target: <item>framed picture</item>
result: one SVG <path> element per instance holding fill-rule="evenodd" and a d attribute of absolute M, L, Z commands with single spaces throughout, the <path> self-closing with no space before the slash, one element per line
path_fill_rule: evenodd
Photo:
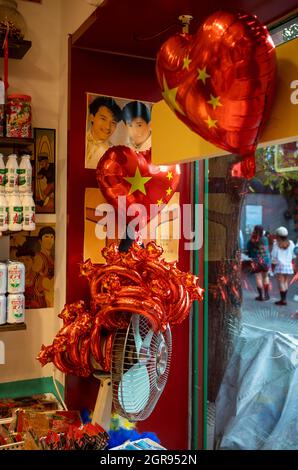
<path fill-rule="evenodd" d="M 10 260 L 15 260 L 21 262 L 25 265 L 25 309 L 50 308 L 54 306 L 54 285 L 55 263 L 55 224 L 47 223 L 42 224 L 36 224 L 36 229 L 30 232 L 24 231 L 19 232 L 10 235 Z"/>
<path fill-rule="evenodd" d="M 278 172 L 289 172 L 298 171 L 298 140 L 281 144 L 275 146 L 275 170 Z"/>
<path fill-rule="evenodd" d="M 55 158 L 56 144 L 56 129 L 34 128 L 35 150 L 35 193 L 36 213 L 55 213 L 55 170 L 56 162 Z"/>
<path fill-rule="evenodd" d="M 99 160 L 110 147 L 117 145 L 124 145 L 129 147 L 136 151 L 143 151 L 151 149 L 151 113 L 152 103 L 148 102 L 134 100 L 87 93 L 85 145 L 85 169 L 96 169 Z"/>

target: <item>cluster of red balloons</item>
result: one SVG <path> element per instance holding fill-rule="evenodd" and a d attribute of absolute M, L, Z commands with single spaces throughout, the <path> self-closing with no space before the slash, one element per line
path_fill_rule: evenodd
<path fill-rule="evenodd" d="M 63 326 L 56 335 L 53 342 L 49 347 L 43 345 L 37 358 L 43 366 L 51 361 L 62 372 L 87 377 L 95 370 L 109 371 L 111 366 L 111 354 L 114 335 L 118 329 L 126 329 L 129 325 L 131 314 L 138 314 L 147 318 L 155 332 L 165 330 L 168 324 L 173 325 L 182 322 L 188 314 L 193 300 L 202 300 L 203 291 L 199 286 L 197 277 L 190 273 L 181 272 L 174 263 L 168 263 L 161 257 L 164 250 L 153 242 L 149 242 L 144 249 L 135 241 L 127 252 L 119 252 L 118 245 L 113 243 L 101 251 L 107 263 L 103 265 L 93 264 L 89 259 L 81 265 L 81 274 L 87 278 L 90 286 L 91 301 L 89 310 L 82 300 L 66 306 L 58 316 L 63 319 Z"/>

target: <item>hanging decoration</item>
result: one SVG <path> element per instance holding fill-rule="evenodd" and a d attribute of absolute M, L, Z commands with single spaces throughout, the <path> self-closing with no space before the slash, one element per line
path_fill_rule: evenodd
<path fill-rule="evenodd" d="M 138 152 L 126 146 L 119 145 L 109 148 L 99 161 L 96 172 L 97 182 L 106 200 L 118 211 L 119 196 L 124 196 L 126 201 L 126 208 L 133 204 L 141 204 L 146 210 L 143 214 L 139 214 L 140 222 L 140 229 L 146 225 L 153 216 L 157 214 L 170 200 L 177 188 L 180 177 L 180 165 L 164 166 L 156 166 L 151 163 L 151 150 L 142 151 Z"/>
<path fill-rule="evenodd" d="M 3 59 L 4 57 L 3 66 L 3 74 L 5 91 L 7 91 L 9 86 L 8 77 L 8 41 L 9 31 L 9 27 L 7 24 L 7 27 L 4 39 L 2 49 L 3 47 Z"/>
<path fill-rule="evenodd" d="M 106 261 L 106 265 L 97 265 L 88 260 L 81 265 L 81 274 L 88 279 L 91 298 L 89 309 L 82 300 L 66 306 L 58 316 L 63 319 L 63 326 L 56 335 L 51 346 L 42 345 L 41 350 L 37 358 L 43 366 L 51 361 L 61 372 L 87 377 L 96 369 L 109 371 L 111 366 L 111 353 L 114 335 L 119 328 L 126 329 L 129 324 L 131 314 L 138 314 L 147 318 L 155 331 L 165 331 L 168 325 L 180 324 L 188 316 L 193 300 L 202 300 L 203 292 L 198 283 L 198 278 L 190 273 L 181 272 L 174 263 L 168 263 L 162 257 L 163 249 L 153 242 L 149 242 L 144 249 L 134 241 L 127 252 L 120 252 L 117 245 L 113 243 L 108 247 L 101 250 Z"/>
<path fill-rule="evenodd" d="M 156 70 L 163 97 L 178 118 L 184 122 L 187 126 L 206 140 L 227 151 L 241 156 L 243 177 L 249 178 L 253 176 L 255 171 L 254 153 L 261 133 L 266 123 L 273 101 L 276 77 L 276 60 L 274 44 L 265 26 L 261 24 L 255 16 L 239 12 L 234 13 L 219 11 L 209 16 L 194 35 L 182 32 L 168 39 L 162 46 L 157 56 Z"/>

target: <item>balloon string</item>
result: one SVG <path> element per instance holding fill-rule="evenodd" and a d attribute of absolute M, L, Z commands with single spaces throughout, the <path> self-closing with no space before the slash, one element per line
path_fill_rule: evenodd
<path fill-rule="evenodd" d="M 180 26 L 180 23 L 176 22 L 171 24 L 164 29 L 153 35 L 149 36 L 138 36 L 134 35 L 134 39 L 138 41 L 145 41 L 154 39 L 162 35 L 168 31 L 175 26 Z"/>
<path fill-rule="evenodd" d="M 4 49 L 4 81 L 5 91 L 7 90 L 9 86 L 8 79 L 8 39 L 9 29 L 9 25 L 7 22 L 7 27 L 5 37 L 4 39 L 2 48 Z"/>

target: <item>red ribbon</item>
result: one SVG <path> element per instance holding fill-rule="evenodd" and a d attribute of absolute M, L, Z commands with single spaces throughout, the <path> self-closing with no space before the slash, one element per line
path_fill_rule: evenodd
<path fill-rule="evenodd" d="M 8 79 L 8 41 L 9 25 L 7 25 L 7 29 L 5 37 L 3 44 L 4 54 L 3 53 L 4 59 L 4 83 L 6 92 L 9 86 Z"/>

